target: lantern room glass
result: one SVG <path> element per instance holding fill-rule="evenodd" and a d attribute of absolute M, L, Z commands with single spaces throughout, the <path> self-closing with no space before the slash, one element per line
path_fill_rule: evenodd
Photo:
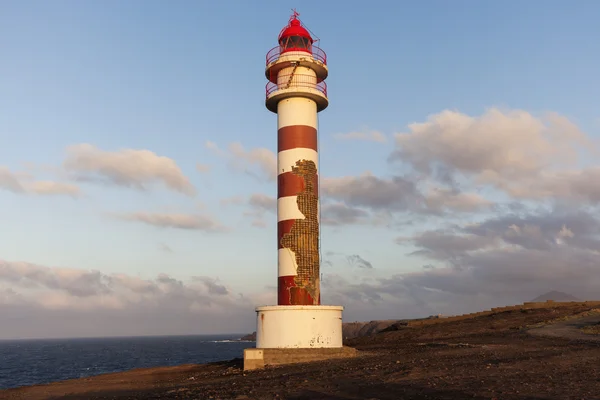
<path fill-rule="evenodd" d="M 305 37 L 299 36 L 288 36 L 290 37 L 280 39 L 280 43 L 281 51 L 292 50 L 304 50 L 310 52 L 312 51 L 312 44 L 310 39 Z"/>

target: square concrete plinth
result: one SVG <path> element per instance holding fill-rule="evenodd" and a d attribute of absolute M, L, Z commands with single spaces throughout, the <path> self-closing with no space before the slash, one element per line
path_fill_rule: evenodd
<path fill-rule="evenodd" d="M 357 356 L 359 352 L 355 349 L 350 347 L 342 347 L 338 348 L 249 348 L 244 350 L 244 370 L 260 369 L 268 365 L 281 365 L 317 361 L 338 358 L 348 358 Z"/>

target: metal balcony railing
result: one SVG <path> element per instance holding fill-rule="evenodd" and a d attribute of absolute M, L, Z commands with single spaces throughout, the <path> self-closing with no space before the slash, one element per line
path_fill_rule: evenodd
<path fill-rule="evenodd" d="M 326 65 L 327 63 L 327 58 L 326 54 L 323 50 L 316 46 L 312 45 L 310 49 L 308 50 L 314 59 L 321 62 Z M 276 46 L 269 51 L 266 56 L 266 65 L 270 64 L 278 59 L 282 52 L 282 46 Z M 298 51 L 307 51 L 307 49 L 297 48 L 299 49 L 285 49 L 285 52 Z"/>
<path fill-rule="evenodd" d="M 313 75 L 301 74 L 287 74 L 285 75 L 278 75 L 277 79 L 278 83 L 268 82 L 266 85 L 266 96 L 267 98 L 273 93 L 278 90 L 301 88 L 317 90 L 327 98 L 327 86 L 325 81 L 317 82 L 317 78 Z"/>

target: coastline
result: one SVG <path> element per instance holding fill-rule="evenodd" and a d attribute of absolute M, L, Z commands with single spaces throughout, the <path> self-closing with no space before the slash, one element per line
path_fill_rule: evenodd
<path fill-rule="evenodd" d="M 200 364 L 228 360 L 241 356 L 245 348 L 256 346 L 254 342 L 239 341 L 241 334 L 222 334 L 218 335 L 178 335 L 134 336 L 75 338 L 62 338 L 23 340 L 9 340 L 0 342 L 0 391 L 12 388 L 50 383 L 69 379 L 84 378 L 110 373 L 123 372 L 137 368 L 168 367 L 194 363 Z"/>
<path fill-rule="evenodd" d="M 590 398 L 600 392 L 600 366 L 596 364 L 600 356 L 600 346 L 585 335 L 575 341 L 556 334 L 557 329 L 548 328 L 554 335 L 532 334 L 537 329 L 552 326 L 560 327 L 571 321 L 580 328 L 582 321 L 600 321 L 597 302 L 575 302 L 571 303 L 545 303 L 529 307 L 521 305 L 461 318 L 443 318 L 409 326 L 398 326 L 381 333 L 348 340 L 347 345 L 357 348 L 362 355 L 354 359 L 324 361 L 267 368 L 263 370 L 243 372 L 241 358 L 220 362 L 139 369 L 0 391 L 0 399 L 148 399 L 203 398 L 226 399 L 340 399 L 363 398 L 396 399 L 404 396 L 412 398 L 479 399 L 523 399 L 536 397 L 545 399 Z"/>

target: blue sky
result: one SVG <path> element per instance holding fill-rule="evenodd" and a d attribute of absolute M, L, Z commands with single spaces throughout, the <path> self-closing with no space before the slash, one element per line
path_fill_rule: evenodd
<path fill-rule="evenodd" d="M 261 218 L 266 228 L 253 227 L 246 200 L 253 194 L 275 197 L 276 183 L 265 178 L 258 164 L 250 165 L 248 174 L 231 163 L 228 145 L 238 141 L 247 152 L 260 147 L 276 151 L 276 116 L 264 108 L 264 59 L 295 6 L 303 22 L 321 39 L 320 46 L 327 52 L 330 74 L 327 81 L 331 106 L 320 114 L 321 177 L 326 178 L 358 177 L 366 171 L 385 181 L 400 173 L 407 177 L 425 176 L 412 163 L 388 163 L 388 158 L 394 150 L 409 154 L 391 135 L 412 132 L 410 125 L 447 110 L 477 119 L 493 106 L 504 112 L 522 110 L 534 119 L 554 111 L 578 127 L 581 136 L 593 141 L 600 133 L 600 92 L 597 18 L 600 2 L 582 0 L 572 4 L 560 1 L 498 2 L 457 1 L 385 2 L 294 2 L 95 1 L 7 1 L 0 4 L 0 166 L 25 179 L 59 181 L 79 187 L 79 197 L 22 194 L 0 188 L 0 261 L 124 274 L 151 280 L 161 273 L 185 281 L 192 276 L 208 276 L 227 286 L 231 293 L 258 293 L 276 282 L 275 214 L 267 210 Z M 565 188 L 543 186 L 547 197 L 519 195 L 487 176 L 472 180 L 474 170 L 456 168 L 464 190 L 477 186 L 497 208 L 475 211 L 468 215 L 452 212 L 424 216 L 407 209 L 371 207 L 361 194 L 330 191 L 333 200 L 383 213 L 397 224 L 392 228 L 371 223 L 324 226 L 322 236 L 324 258 L 333 263 L 325 272 L 333 277 L 384 284 L 394 276 L 419 272 L 432 260 L 406 255 L 420 249 L 414 236 L 420 231 L 500 217 L 500 208 L 518 203 L 529 210 L 549 209 L 565 202 Z M 173 160 L 196 191 L 193 197 L 170 189 L 156 179 L 143 190 L 117 184 L 75 181 L 63 165 L 69 146 L 88 143 L 103 151 L 146 150 Z M 140 213 L 206 215 L 230 229 L 226 233 L 161 227 L 117 218 L 115 214 Z M 372 131 L 385 135 L 387 142 L 340 140 L 339 135 Z M 352 316 L 370 318 L 369 309 L 384 309 L 366 295 Z M 344 257 L 357 253 L 374 267 L 354 269 Z M 509 142 L 523 151 L 534 142 Z M 407 157 L 424 157 L 419 145 Z M 211 167 L 207 173 L 196 170 L 197 163 Z M 414 238 L 399 247 L 397 237 Z M 18 293 L 14 280 L 4 284 Z M 208 141 L 217 145 L 221 152 L 205 146 Z M 443 266 L 451 257 L 435 259 Z M 388 309 L 380 315 L 388 317 L 396 311 Z M 467 135 L 464 146 L 468 147 L 472 137 Z M 223 205 L 229 199 L 240 204 Z M 482 133 L 473 128 L 468 135 Z"/>

